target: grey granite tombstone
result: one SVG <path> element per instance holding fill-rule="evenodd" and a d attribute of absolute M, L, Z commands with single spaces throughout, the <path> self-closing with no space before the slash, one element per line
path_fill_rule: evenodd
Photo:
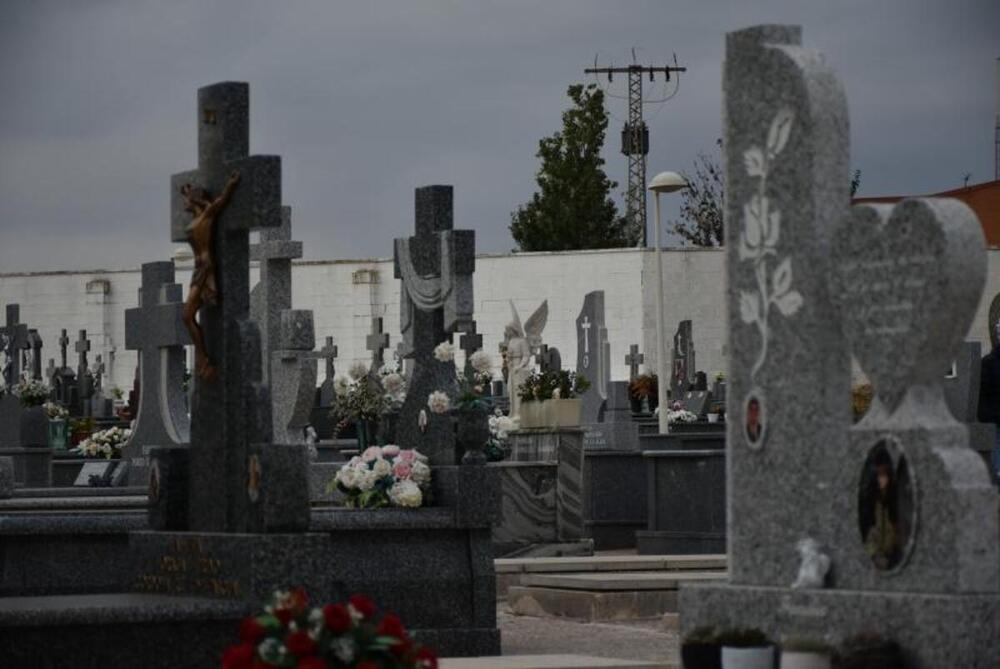
<path fill-rule="evenodd" d="M 879 634 L 901 644 L 909 667 L 985 667 L 995 664 L 995 641 L 1000 631 L 1000 504 L 982 459 L 968 447 L 968 429 L 953 419 L 943 395 L 941 375 L 971 323 L 983 286 L 986 266 L 981 227 L 965 204 L 946 200 L 907 200 L 896 206 L 866 205 L 849 210 L 847 103 L 837 78 L 819 54 L 801 47 L 801 30 L 794 26 L 760 26 L 728 34 L 724 73 L 727 212 L 727 231 L 730 374 L 727 451 L 729 583 L 684 587 L 679 595 L 682 632 L 707 624 L 725 627 L 754 626 L 777 640 L 790 635 L 819 637 L 835 644 L 856 633 Z M 849 351 L 872 380 L 877 396 L 864 420 L 851 426 Z M 800 581 L 817 550 L 831 561 L 813 580 Z"/>
<path fill-rule="evenodd" d="M 456 389 L 455 364 L 437 360 L 433 353 L 436 346 L 464 328 L 473 316 L 473 291 L 472 276 L 475 265 L 475 231 L 453 229 L 453 192 L 451 186 L 429 186 L 416 189 L 415 198 L 416 236 L 394 240 L 394 276 L 401 280 L 400 319 L 402 358 L 414 360 L 406 397 L 401 409 L 397 434 L 401 446 L 415 448 L 429 456 L 432 464 L 455 464 L 454 434 L 451 416 L 431 413 L 426 405 L 430 393 L 440 390 L 454 396 Z"/>
<path fill-rule="evenodd" d="M 30 349 L 30 362 L 31 366 L 30 377 L 35 380 L 43 381 L 42 360 L 42 352 L 43 342 L 37 330 L 38 329 L 29 329 L 27 338 L 27 342 Z"/>
<path fill-rule="evenodd" d="M 681 400 L 685 410 L 689 411 L 699 417 L 703 417 L 706 413 L 711 396 L 708 391 L 700 390 L 689 390 L 683 395 Z"/>
<path fill-rule="evenodd" d="M 130 464 L 129 479 L 133 485 L 144 485 L 148 478 L 150 447 L 186 444 L 190 438 L 190 421 L 186 411 L 183 384 L 186 360 L 186 346 L 190 344 L 190 337 L 183 323 L 182 287 L 175 282 L 175 268 L 172 261 L 159 261 L 142 264 L 142 283 L 138 293 L 138 306 L 125 311 L 125 349 L 138 351 L 139 405 L 131 438 L 123 449 L 122 459 Z"/>
<path fill-rule="evenodd" d="M 310 424 L 310 415 L 314 400 L 317 376 L 317 359 L 324 353 L 311 351 L 315 346 L 313 311 L 285 309 L 281 314 L 279 335 L 277 340 L 271 339 L 276 348 L 272 353 L 271 368 L 272 424 L 272 441 L 277 444 L 306 444 L 305 429 Z"/>
<path fill-rule="evenodd" d="M 293 259 L 302 258 L 302 242 L 291 240 L 291 207 L 281 206 L 280 226 L 260 229 L 260 242 L 250 246 L 250 260 L 259 262 L 259 281 L 253 288 L 250 296 L 251 316 L 260 328 L 261 340 L 263 381 L 267 382 L 270 376 L 270 363 L 273 351 L 278 349 L 277 341 L 280 335 L 282 312 L 292 307 L 291 290 L 292 275 L 291 264 Z"/>
<path fill-rule="evenodd" d="M 76 374 L 77 387 L 76 396 L 80 404 L 82 416 L 90 416 L 90 403 L 94 390 L 94 379 L 89 367 L 87 354 L 91 349 L 91 343 L 87 338 L 87 333 L 86 329 L 81 329 L 75 345 L 75 350 L 78 355 L 78 362 Z"/>
<path fill-rule="evenodd" d="M 539 351 L 536 357 L 538 361 L 540 369 L 543 373 L 549 371 L 560 371 L 562 368 L 561 355 L 559 351 L 556 347 L 543 344 L 539 347 Z"/>
<path fill-rule="evenodd" d="M 68 365 L 68 348 L 70 341 L 66 329 L 62 329 L 59 340 L 61 364 L 56 370 L 52 378 L 53 395 L 55 400 L 69 411 L 71 415 L 79 415 L 79 402 L 77 396 L 76 374 Z"/>
<path fill-rule="evenodd" d="M 113 415 L 113 401 L 106 397 L 103 391 L 103 379 L 106 369 L 101 354 L 96 354 L 92 374 L 94 381 L 93 393 L 89 401 L 89 415 L 95 418 L 107 418 Z"/>
<path fill-rule="evenodd" d="M 467 378 L 471 378 L 474 371 L 471 364 L 471 356 L 478 351 L 482 349 L 483 343 L 483 338 L 481 334 L 477 332 L 477 326 L 474 320 L 466 326 L 466 330 L 459 338 L 459 347 L 465 353 L 464 373 Z M 389 342 L 386 338 L 386 346 Z"/>
<path fill-rule="evenodd" d="M 315 402 L 312 412 L 310 422 L 317 432 L 317 436 L 321 439 L 328 439 L 332 437 L 334 425 L 330 415 L 334 408 L 336 400 L 334 381 L 335 375 L 335 362 L 338 352 L 337 346 L 333 342 L 333 336 L 327 336 L 324 347 L 319 351 L 320 357 L 324 360 L 325 370 L 324 380 L 315 393 Z"/>
<path fill-rule="evenodd" d="M 949 373 L 942 381 L 946 401 L 953 416 L 969 430 L 971 447 L 989 461 L 990 455 L 994 446 L 996 428 L 995 424 L 979 422 L 977 418 L 979 399 L 982 347 L 979 342 L 963 341 L 953 362 L 955 376 Z"/>
<path fill-rule="evenodd" d="M 298 471 L 292 460 L 301 459 L 301 478 L 306 479 L 305 448 L 263 448 L 261 442 L 270 436 L 270 397 L 262 382 L 260 334 L 249 313 L 249 230 L 281 225 L 281 161 L 279 156 L 249 156 L 249 87 L 246 83 L 226 82 L 198 89 L 198 169 L 174 175 L 171 180 L 172 241 L 186 241 L 190 218 L 181 189 L 186 184 L 195 184 L 210 194 L 218 194 L 233 171 L 241 175 L 232 197 L 215 221 L 214 268 L 219 297 L 216 304 L 203 304 L 198 312 L 209 358 L 217 371 L 212 381 L 195 374 L 191 408 L 189 483 L 189 530 L 207 532 L 246 532 L 301 525 L 303 517 L 308 524 L 308 481 L 276 474 L 285 467 L 271 458 L 288 458 L 293 471 Z M 289 505 L 279 507 L 291 514 L 284 520 L 271 517 L 268 505 L 277 500 L 275 485 L 289 493 Z M 305 487 L 306 508 L 294 507 L 301 498 L 294 486 Z"/>
<path fill-rule="evenodd" d="M 577 338 L 577 373 L 585 377 L 591 384 L 587 391 L 581 396 L 582 401 L 581 425 L 601 422 L 607 396 L 607 385 L 610 380 L 610 351 L 605 324 L 604 291 L 593 291 L 585 295 L 583 307 L 576 320 Z"/>
<path fill-rule="evenodd" d="M 383 331 L 383 318 L 377 317 L 371 319 L 371 332 L 366 338 L 366 348 L 372 354 L 372 358 L 370 366 L 370 373 L 377 375 L 384 364 L 384 352 L 389 346 L 389 334 Z"/>
<path fill-rule="evenodd" d="M 683 400 L 690 386 L 695 381 L 695 355 L 693 341 L 692 323 L 689 319 L 680 322 L 673 339 L 670 391 L 672 400 Z"/>
<path fill-rule="evenodd" d="M 29 331 L 26 325 L 20 322 L 20 309 L 18 304 L 7 304 L 6 309 L 6 325 L 0 329 L 5 345 L 5 352 L 7 360 L 4 370 L 4 384 L 7 390 L 0 398 L 0 447 L 21 447 L 21 420 L 22 408 L 18 399 L 10 390 L 18 383 L 21 377 L 21 353 L 29 347 L 28 339 Z"/>

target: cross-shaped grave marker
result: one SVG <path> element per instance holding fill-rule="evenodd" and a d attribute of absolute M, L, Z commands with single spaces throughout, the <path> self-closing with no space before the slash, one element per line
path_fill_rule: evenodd
<path fill-rule="evenodd" d="M 61 367 L 65 369 L 68 365 L 67 353 L 70 340 L 68 337 L 66 329 L 62 329 L 60 337 L 58 341 L 61 353 Z"/>
<path fill-rule="evenodd" d="M 483 338 L 481 334 L 477 333 L 477 326 L 474 320 L 466 327 L 466 330 L 459 338 L 460 349 L 465 353 L 465 360 L 464 371 L 467 379 L 472 377 L 473 370 L 471 364 L 471 356 L 477 351 L 481 350 L 483 345 Z"/>
<path fill-rule="evenodd" d="M 639 374 L 639 367 L 644 361 L 644 355 L 638 351 L 638 345 L 632 344 L 630 346 L 629 353 L 625 358 L 625 364 L 629 365 L 630 372 L 629 377 L 630 381 L 635 380 Z"/>
<path fill-rule="evenodd" d="M 29 329 L 28 333 L 27 342 L 31 352 L 31 378 L 38 380 L 42 380 L 42 353 L 43 341 L 38 333 L 37 329 Z"/>
<path fill-rule="evenodd" d="M 384 350 L 389 347 L 389 334 L 383 332 L 383 317 L 377 317 L 371 319 L 371 332 L 366 338 L 366 346 L 368 351 L 372 352 L 371 372 L 377 374 L 384 364 Z"/>
<path fill-rule="evenodd" d="M 87 330 L 81 329 L 74 348 L 78 356 L 77 379 L 77 396 L 86 415 L 88 406 L 87 401 L 92 396 L 93 386 L 93 378 L 89 372 L 87 354 L 91 349 L 91 343 L 87 338 Z"/>
<path fill-rule="evenodd" d="M 198 139 L 198 169 L 171 176 L 171 240 L 186 241 L 192 219 L 182 187 L 191 183 L 212 197 L 218 197 L 236 173 L 239 179 L 228 201 L 214 219 L 211 249 L 212 268 L 203 267 L 203 271 L 213 271 L 219 299 L 198 305 L 198 316 L 208 358 L 216 373 L 211 381 L 195 374 L 191 408 L 189 529 L 196 531 L 247 531 L 255 521 L 250 515 L 252 499 L 248 492 L 250 444 L 263 437 L 262 414 L 270 409 L 253 385 L 260 380 L 261 352 L 257 328 L 249 319 L 249 230 L 281 225 L 281 162 L 279 156 L 249 156 L 249 85 L 241 82 L 224 82 L 199 89 L 197 105 Z"/>
<path fill-rule="evenodd" d="M 5 381 L 8 386 L 12 386 L 18 383 L 21 373 L 21 352 L 29 348 L 28 331 L 27 325 L 20 322 L 20 306 L 16 304 L 7 304 L 6 309 L 6 326 L 1 329 L 7 341 L 6 352 L 8 364 L 5 370 Z"/>
<path fill-rule="evenodd" d="M 141 390 L 138 409 L 132 436 L 123 451 L 123 457 L 130 465 L 129 478 L 133 485 L 145 485 L 148 474 L 148 447 L 182 444 L 188 442 L 190 426 L 184 399 L 183 383 L 186 355 L 185 346 L 190 344 L 190 337 L 182 321 L 182 288 L 175 281 L 174 262 L 161 261 L 142 264 L 142 284 L 139 290 L 138 307 L 125 310 L 125 349 L 138 351 L 138 370 Z"/>

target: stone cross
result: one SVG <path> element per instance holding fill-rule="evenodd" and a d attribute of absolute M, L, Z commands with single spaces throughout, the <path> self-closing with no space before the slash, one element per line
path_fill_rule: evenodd
<path fill-rule="evenodd" d="M 277 340 L 280 334 L 281 313 L 292 306 L 291 292 L 292 282 L 292 259 L 302 258 L 302 242 L 291 240 L 291 208 L 284 205 L 281 209 L 281 226 L 261 229 L 259 243 L 250 246 L 250 259 L 258 261 L 260 279 L 251 292 L 251 313 L 261 330 L 262 368 L 264 382 L 269 379 L 270 353 L 277 348 Z"/>
<path fill-rule="evenodd" d="M 638 345 L 632 344 L 630 347 L 629 353 L 625 358 L 625 364 L 629 365 L 629 377 L 630 381 L 635 380 L 639 374 L 639 367 L 644 361 L 644 355 L 638 351 Z"/>
<path fill-rule="evenodd" d="M 45 378 L 48 383 L 54 386 L 55 384 L 54 379 L 57 369 L 54 358 L 50 358 L 47 366 L 45 372 Z"/>
<path fill-rule="evenodd" d="M 577 373 L 585 377 L 592 384 L 581 396 L 583 406 L 581 416 L 581 424 L 590 424 L 602 421 L 607 397 L 607 385 L 610 381 L 610 346 L 605 325 L 604 291 L 593 291 L 585 295 L 583 307 L 576 320 L 577 334 Z"/>
<path fill-rule="evenodd" d="M 27 325 L 20 322 L 20 306 L 16 304 L 7 304 L 6 309 L 6 326 L 2 330 L 6 343 L 7 366 L 4 371 L 6 385 L 10 387 L 17 384 L 21 375 L 21 353 L 30 347 L 28 337 L 29 331 Z"/>
<path fill-rule="evenodd" d="M 415 190 L 415 236 L 394 240 L 394 276 L 401 280 L 400 325 L 403 358 L 414 360 L 407 395 L 400 412 L 399 423 L 400 446 L 417 449 L 428 455 L 432 464 L 455 465 L 454 432 L 450 416 L 433 414 L 427 411 L 427 398 L 432 391 L 439 390 L 454 394 L 457 384 L 454 363 L 437 361 L 433 355 L 434 348 L 473 319 L 473 291 L 472 276 L 475 265 L 475 231 L 453 229 L 453 190 L 451 186 L 428 186 Z"/>
<path fill-rule="evenodd" d="M 671 392 L 671 399 L 683 401 L 690 386 L 695 381 L 695 355 L 692 334 L 692 321 L 684 320 L 679 323 L 677 331 L 674 336 L 674 343 L 672 353 Z"/>
<path fill-rule="evenodd" d="M 142 283 L 138 293 L 138 307 L 125 310 L 125 349 L 138 351 L 139 405 L 131 438 L 123 450 L 123 458 L 130 464 L 129 479 L 131 485 L 146 485 L 148 476 L 148 451 L 151 446 L 185 445 L 190 439 L 190 423 L 185 405 L 183 386 L 186 358 L 186 346 L 190 344 L 190 337 L 183 323 L 182 286 L 175 282 L 175 269 L 173 261 L 159 261 L 142 264 Z"/>
<path fill-rule="evenodd" d="M 95 357 L 95 366 L 93 371 L 94 383 L 95 392 L 102 393 L 103 391 L 103 378 L 106 368 L 102 358 L 102 354 L 97 354 Z"/>
<path fill-rule="evenodd" d="M 28 334 L 27 341 L 31 351 L 31 378 L 38 380 L 42 380 L 42 352 L 43 342 L 37 330 L 38 329 L 29 329 Z"/>
<path fill-rule="evenodd" d="M 197 103 L 198 143 L 198 169 L 171 176 L 171 239 L 185 242 L 191 217 L 180 189 L 186 184 L 195 184 L 214 197 L 220 193 L 232 172 L 238 172 L 240 179 L 229 202 L 215 221 L 214 244 L 214 268 L 219 297 L 217 304 L 202 304 L 198 314 L 210 359 L 217 367 L 217 376 L 209 382 L 195 374 L 191 405 L 189 529 L 195 531 L 241 532 L 258 526 L 257 488 L 247 485 L 260 483 L 251 446 L 270 435 L 270 427 L 262 424 L 270 415 L 266 386 L 260 384 L 262 361 L 259 330 L 249 318 L 249 230 L 281 225 L 281 162 L 278 156 L 249 156 L 249 86 L 244 82 L 226 82 L 200 88 Z M 142 383 L 142 395 L 148 393 L 147 383 Z"/>
<path fill-rule="evenodd" d="M 61 368 L 68 368 L 68 363 L 67 352 L 70 341 L 68 337 L 66 328 L 61 330 L 61 335 L 58 341 L 60 347 L 61 359 Z"/>
<path fill-rule="evenodd" d="M 87 409 L 87 402 L 93 393 L 93 378 L 89 370 L 87 354 L 91 349 L 91 343 L 87 338 L 87 332 L 84 328 L 79 331 L 79 337 L 75 344 L 75 350 L 78 355 L 77 378 L 77 396 L 83 407 L 85 414 Z"/>
<path fill-rule="evenodd" d="M 366 347 L 368 351 L 372 352 L 372 359 L 370 370 L 372 373 L 377 374 L 384 364 L 384 350 L 389 347 L 389 334 L 383 332 L 383 318 L 376 317 L 371 319 L 371 332 L 366 338 Z"/>
<path fill-rule="evenodd" d="M 471 379 L 474 372 L 471 363 L 471 356 L 476 352 L 482 349 L 483 343 L 483 338 L 481 334 L 477 333 L 477 326 L 474 320 L 466 326 L 466 330 L 459 338 L 459 347 L 465 354 L 465 359 L 464 372 L 467 379 Z"/>
<path fill-rule="evenodd" d="M 312 311 L 285 309 L 281 313 L 278 341 L 272 340 L 275 345 L 271 362 L 272 435 L 273 443 L 284 445 L 306 443 L 305 429 L 309 424 L 315 395 L 317 375 L 317 359 L 324 354 L 319 351 L 313 352 L 315 341 Z"/>
<path fill-rule="evenodd" d="M 325 407 L 330 407 L 334 406 L 335 396 L 334 381 L 335 377 L 335 360 L 338 355 L 338 347 L 334 344 L 334 340 L 332 336 L 325 337 L 325 345 L 319 352 L 324 360 L 325 366 L 325 376 L 319 391 L 319 399 L 318 406 Z"/>

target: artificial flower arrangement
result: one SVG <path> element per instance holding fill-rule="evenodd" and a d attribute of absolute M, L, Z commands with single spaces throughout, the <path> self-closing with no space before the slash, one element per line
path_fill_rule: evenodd
<path fill-rule="evenodd" d="M 394 360 L 385 363 L 379 371 L 380 382 L 384 393 L 384 399 L 387 410 L 399 410 L 406 399 L 407 378 L 401 369 L 399 358 L 394 356 Z"/>
<path fill-rule="evenodd" d="M 49 387 L 41 381 L 32 379 L 23 379 L 16 384 L 13 390 L 14 394 L 18 397 L 22 406 L 27 407 L 42 406 L 49 399 L 50 393 Z"/>
<path fill-rule="evenodd" d="M 223 655 L 222 669 L 253 669 L 260 667 L 307 669 L 332 669 L 337 668 L 366 669 L 392 668 L 405 669 L 436 669 L 438 661 L 434 651 L 413 641 L 398 616 L 388 613 L 378 617 L 375 604 L 363 595 L 352 595 L 347 602 L 329 604 L 323 607 L 310 607 L 307 595 L 302 588 L 286 592 L 276 592 L 271 603 L 266 606 L 262 615 L 245 619 L 240 626 L 240 643 L 229 647 Z"/>
<path fill-rule="evenodd" d="M 413 449 L 401 449 L 396 445 L 387 445 L 382 447 L 374 446 L 368 448 L 359 456 L 355 456 L 339 470 L 328 486 L 328 491 L 338 490 L 346 496 L 345 505 L 351 508 L 380 508 L 390 506 L 417 508 L 423 504 L 429 493 L 431 478 L 431 471 L 427 457 Z"/>
<path fill-rule="evenodd" d="M 568 370 L 551 370 L 544 372 L 533 372 L 518 388 L 519 397 L 523 401 L 543 401 L 551 399 L 573 399 L 581 395 L 590 387 L 590 383 L 584 376 Z"/>
<path fill-rule="evenodd" d="M 488 424 L 490 433 L 490 437 L 484 450 L 487 460 L 493 462 L 504 460 L 507 456 L 509 432 L 518 428 L 518 420 L 504 415 L 501 409 L 497 408 L 489 418 Z"/>
<path fill-rule="evenodd" d="M 61 405 L 56 402 L 51 401 L 47 401 L 43 404 L 47 417 L 51 420 L 63 420 L 69 417 L 69 411 Z"/>
<path fill-rule="evenodd" d="M 673 401 L 667 414 L 667 420 L 668 424 L 678 422 L 695 422 L 698 420 L 698 416 L 692 412 L 683 408 L 683 404 L 679 401 Z"/>
<path fill-rule="evenodd" d="M 130 438 L 132 433 L 131 429 L 116 427 L 112 427 L 94 433 L 79 443 L 79 445 L 72 451 L 86 458 L 99 458 L 112 459 L 121 457 L 121 449 Z"/>
<path fill-rule="evenodd" d="M 635 399 L 640 400 L 647 398 L 656 398 L 658 391 L 658 376 L 655 374 L 640 374 L 629 383 L 630 396 Z"/>
<path fill-rule="evenodd" d="M 334 388 L 338 399 L 332 413 L 335 423 L 334 433 L 337 434 L 353 422 L 366 421 L 375 422 L 384 411 L 389 407 L 390 401 L 387 397 L 379 379 L 374 375 L 369 374 L 364 362 L 356 362 L 350 367 L 348 376 L 337 375 L 334 380 Z"/>

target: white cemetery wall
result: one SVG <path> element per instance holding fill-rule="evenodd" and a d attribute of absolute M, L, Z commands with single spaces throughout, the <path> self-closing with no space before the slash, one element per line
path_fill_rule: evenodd
<path fill-rule="evenodd" d="M 523 321 L 547 298 L 550 318 L 542 336 L 545 343 L 558 348 L 567 367 L 576 359 L 575 319 L 587 291 L 605 290 L 606 319 L 611 346 L 612 380 L 627 379 L 628 369 L 624 362 L 630 344 L 638 344 L 645 355 L 645 370 L 656 369 L 655 312 L 655 254 L 646 248 L 609 250 L 486 255 L 478 255 L 474 283 L 477 326 L 484 338 L 484 347 L 499 362 L 498 345 L 510 316 L 509 300 L 513 300 Z M 124 310 L 136 306 L 141 274 L 137 269 L 0 274 L 0 304 L 20 303 L 22 320 L 39 331 L 44 343 L 44 367 L 50 357 L 59 362 L 58 338 L 63 327 L 71 340 L 67 362 L 75 369 L 77 357 L 72 344 L 84 327 L 92 343 L 90 362 L 100 353 L 109 367 L 109 351 L 115 347 L 114 384 L 126 391 L 131 387 L 136 353 L 124 350 Z M 370 360 L 365 344 L 372 316 L 383 316 L 385 329 L 390 335 L 390 351 L 398 344 L 399 312 L 399 283 L 394 279 L 391 259 L 295 262 L 293 268 L 293 307 L 313 310 L 317 343 L 332 335 L 340 351 L 335 368 L 344 373 L 352 362 Z M 710 374 L 725 370 L 723 278 L 724 256 L 718 249 L 672 249 L 664 252 L 665 321 L 668 338 L 681 320 L 692 319 L 698 369 Z M 987 285 L 969 338 L 990 349 L 986 323 L 989 303 L 1000 290 L 1000 249 L 990 249 Z M 179 262 L 176 281 L 186 287 L 190 277 L 191 263 Z"/>

